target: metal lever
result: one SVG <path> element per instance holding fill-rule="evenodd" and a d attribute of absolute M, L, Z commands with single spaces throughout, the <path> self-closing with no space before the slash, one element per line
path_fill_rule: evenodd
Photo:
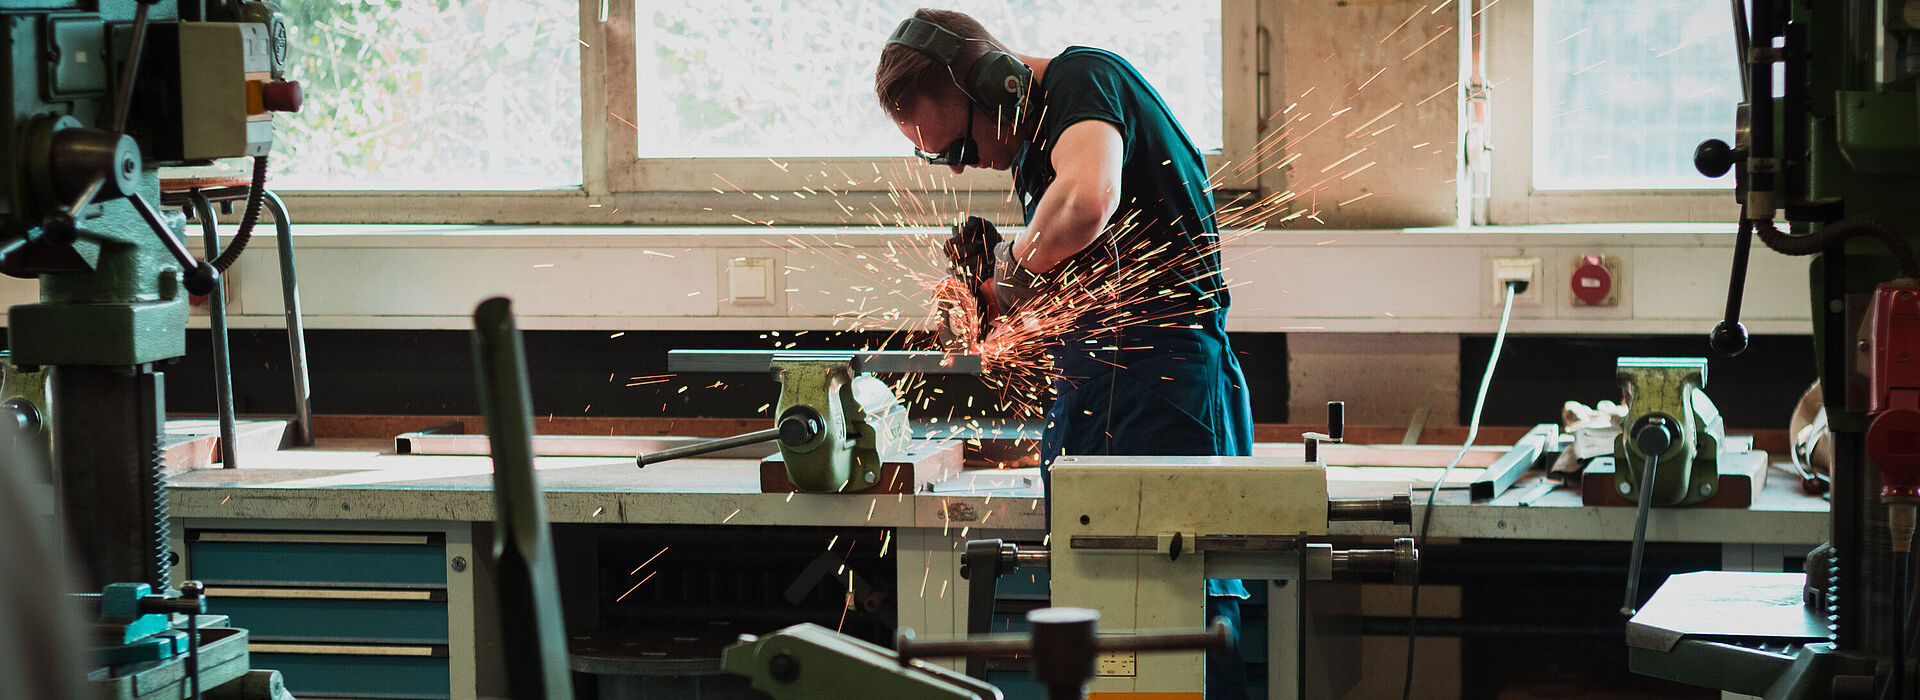
<path fill-rule="evenodd" d="M 968 635 L 983 635 L 990 632 L 994 605 L 997 595 L 997 580 L 1002 575 L 1023 568 L 1050 568 L 1050 550 L 1044 547 L 1026 547 L 996 539 L 967 541 L 963 550 L 960 568 L 960 576 L 967 581 L 968 609 L 965 630 Z M 965 671 L 971 677 L 986 680 L 986 659 L 982 657 L 969 657 Z"/>
<path fill-rule="evenodd" d="M 1722 357 L 1733 357 L 1744 351 L 1749 345 L 1749 332 L 1739 320 L 1754 228 L 1754 222 L 1743 217 L 1738 231 L 1724 319 L 1717 323 L 1710 334 L 1709 345 L 1715 354 Z"/>
<path fill-rule="evenodd" d="M 130 194 L 127 199 L 182 267 L 184 272 L 184 285 L 189 293 L 199 295 L 210 294 L 218 284 L 220 275 L 209 262 L 199 260 L 193 257 L 182 242 L 171 234 L 154 209 L 139 194 Z"/>
<path fill-rule="evenodd" d="M 636 455 L 636 466 L 641 468 L 669 460 L 702 455 L 733 448 L 774 440 L 780 437 L 781 429 L 777 427 L 733 436 L 720 438 L 696 444 L 672 448 L 649 454 Z"/>
<path fill-rule="evenodd" d="M 1646 462 L 1637 496 L 1638 500 L 1634 537 L 1624 600 L 1621 610 L 1622 615 L 1631 616 L 1636 612 L 1639 585 L 1646 541 L 1646 527 L 1652 501 L 1651 493 L 1654 483 L 1660 454 L 1665 452 L 1670 446 L 1674 437 L 1666 419 L 1656 416 L 1646 416 L 1634 425 L 1633 438 L 1635 444 L 1646 457 Z"/>
<path fill-rule="evenodd" d="M 948 640 L 916 641 L 912 629 L 902 629 L 894 644 L 900 664 L 905 668 L 917 659 L 944 657 L 984 658 L 988 657 L 1031 656 L 1033 677 L 1048 689 L 1049 698 L 1084 698 L 1085 683 L 1095 674 L 1098 653 L 1113 651 L 1149 651 L 1204 650 L 1222 654 L 1230 653 L 1237 644 L 1234 629 L 1223 618 L 1216 618 L 1205 632 L 1165 632 L 1103 637 L 1097 635 L 1098 611 L 1081 608 L 1042 608 L 1028 613 L 1031 634 L 999 634 Z"/>

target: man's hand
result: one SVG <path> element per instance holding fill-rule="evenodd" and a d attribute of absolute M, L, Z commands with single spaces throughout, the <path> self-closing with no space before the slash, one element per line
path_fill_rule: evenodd
<path fill-rule="evenodd" d="M 1039 296 L 1046 285 L 1040 275 L 1028 269 L 1015 259 L 1014 242 L 1003 242 L 994 248 L 994 267 L 1001 275 L 986 281 L 982 291 L 985 298 L 981 308 L 991 310 L 995 316 L 1011 312 L 1028 305 L 1030 301 Z"/>
<path fill-rule="evenodd" d="M 963 222 L 955 227 L 952 234 L 945 244 L 945 252 L 949 262 L 949 274 L 957 278 L 974 282 L 994 276 L 992 253 L 996 245 L 1002 242 L 1002 237 L 991 222 L 977 216 L 968 216 Z"/>

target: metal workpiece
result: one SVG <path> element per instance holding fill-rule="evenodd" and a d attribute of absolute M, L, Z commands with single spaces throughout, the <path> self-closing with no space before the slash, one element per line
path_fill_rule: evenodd
<path fill-rule="evenodd" d="M 1539 424 L 1534 427 L 1483 471 L 1481 475 L 1469 484 L 1469 498 L 1475 501 L 1484 501 L 1497 498 L 1516 482 L 1522 474 L 1540 465 L 1557 446 L 1560 440 L 1560 430 L 1558 424 Z"/>
<path fill-rule="evenodd" d="M 697 372 L 744 373 L 768 371 L 777 360 L 792 361 L 821 361 L 850 363 L 855 372 L 941 374 L 981 374 L 982 358 L 976 355 L 951 354 L 937 351 L 904 351 L 882 350 L 852 351 L 750 350 L 689 350 L 670 350 L 668 354 L 668 370 L 677 373 Z"/>
<path fill-rule="evenodd" d="M 553 549 L 544 503 L 533 466 L 531 401 L 522 341 L 507 298 L 492 298 L 479 305 L 474 315 L 473 349 L 479 393 L 488 428 L 493 457 L 494 500 L 496 512 L 494 562 L 509 697 L 554 700 L 573 697 Z"/>
<path fill-rule="evenodd" d="M 1401 493 L 1385 498 L 1368 498 L 1328 499 L 1327 520 L 1332 521 L 1356 521 L 1387 522 L 1404 525 L 1411 525 L 1413 511 L 1411 494 Z"/>
<path fill-rule="evenodd" d="M 1396 584 L 1407 584 L 1417 580 L 1419 572 L 1419 553 L 1412 538 L 1396 538 L 1392 549 L 1373 549 L 1331 550 L 1332 571 L 1337 572 L 1360 573 L 1389 573 Z"/>
<path fill-rule="evenodd" d="M 696 442 L 638 454 L 636 458 L 636 466 L 643 467 L 675 459 L 713 454 L 768 443 L 780 437 L 780 428 L 770 428 L 743 434 Z M 761 450 L 755 453 L 759 456 L 764 456 L 765 450 Z"/>

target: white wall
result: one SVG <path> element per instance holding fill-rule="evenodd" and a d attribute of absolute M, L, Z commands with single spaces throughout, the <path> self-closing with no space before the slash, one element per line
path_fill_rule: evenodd
<path fill-rule="evenodd" d="M 487 295 L 511 295 L 526 329 L 740 330 L 910 327 L 923 316 L 922 281 L 939 274 L 937 247 L 946 233 L 927 230 L 314 225 L 296 228 L 299 279 L 308 328 L 467 328 L 474 305 Z M 1532 287 L 1539 304 L 1516 306 L 1513 332 L 1567 334 L 1704 334 L 1718 319 L 1725 296 L 1733 243 L 1725 225 L 1637 225 L 1475 229 L 1474 233 L 1445 229 L 1354 231 L 1302 229 L 1231 236 L 1223 250 L 1235 296 L 1229 327 L 1237 331 L 1360 333 L 1488 333 L 1496 326 L 1499 310 L 1489 259 L 1496 256 L 1540 257 L 1544 279 Z M 1753 255 L 1743 321 L 1755 333 L 1808 333 L 1807 261 L 1760 250 Z M 229 276 L 234 327 L 276 327 L 282 324 L 278 266 L 272 236 L 259 236 Z M 1617 255 L 1621 263 L 1617 306 L 1576 307 L 1566 278 L 1581 254 Z M 727 265 L 734 257 L 771 259 L 771 303 L 739 304 L 728 298 Z M 35 301 L 35 281 L 0 281 L 0 305 Z M 865 312 L 858 321 L 834 316 Z"/>

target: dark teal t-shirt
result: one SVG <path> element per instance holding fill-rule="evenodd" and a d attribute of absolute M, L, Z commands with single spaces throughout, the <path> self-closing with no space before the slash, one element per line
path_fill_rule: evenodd
<path fill-rule="evenodd" d="M 1182 130 L 1161 97 L 1125 59 L 1104 50 L 1072 46 L 1051 61 L 1034 97 L 1033 109 L 1041 121 L 1034 140 L 1023 149 L 1014 162 L 1014 182 L 1029 223 L 1056 174 L 1052 162 L 1053 146 L 1064 129 L 1083 120 L 1099 120 L 1116 125 L 1124 141 L 1120 207 L 1109 222 L 1111 233 L 1063 263 L 1055 275 L 1073 277 L 1077 286 L 1111 279 L 1116 272 L 1131 291 L 1123 308 L 1088 314 L 1080 320 L 1080 335 L 1116 325 L 1130 329 L 1192 329 L 1195 324 L 1220 335 L 1229 297 L 1221 278 L 1213 203 L 1204 158 Z"/>

